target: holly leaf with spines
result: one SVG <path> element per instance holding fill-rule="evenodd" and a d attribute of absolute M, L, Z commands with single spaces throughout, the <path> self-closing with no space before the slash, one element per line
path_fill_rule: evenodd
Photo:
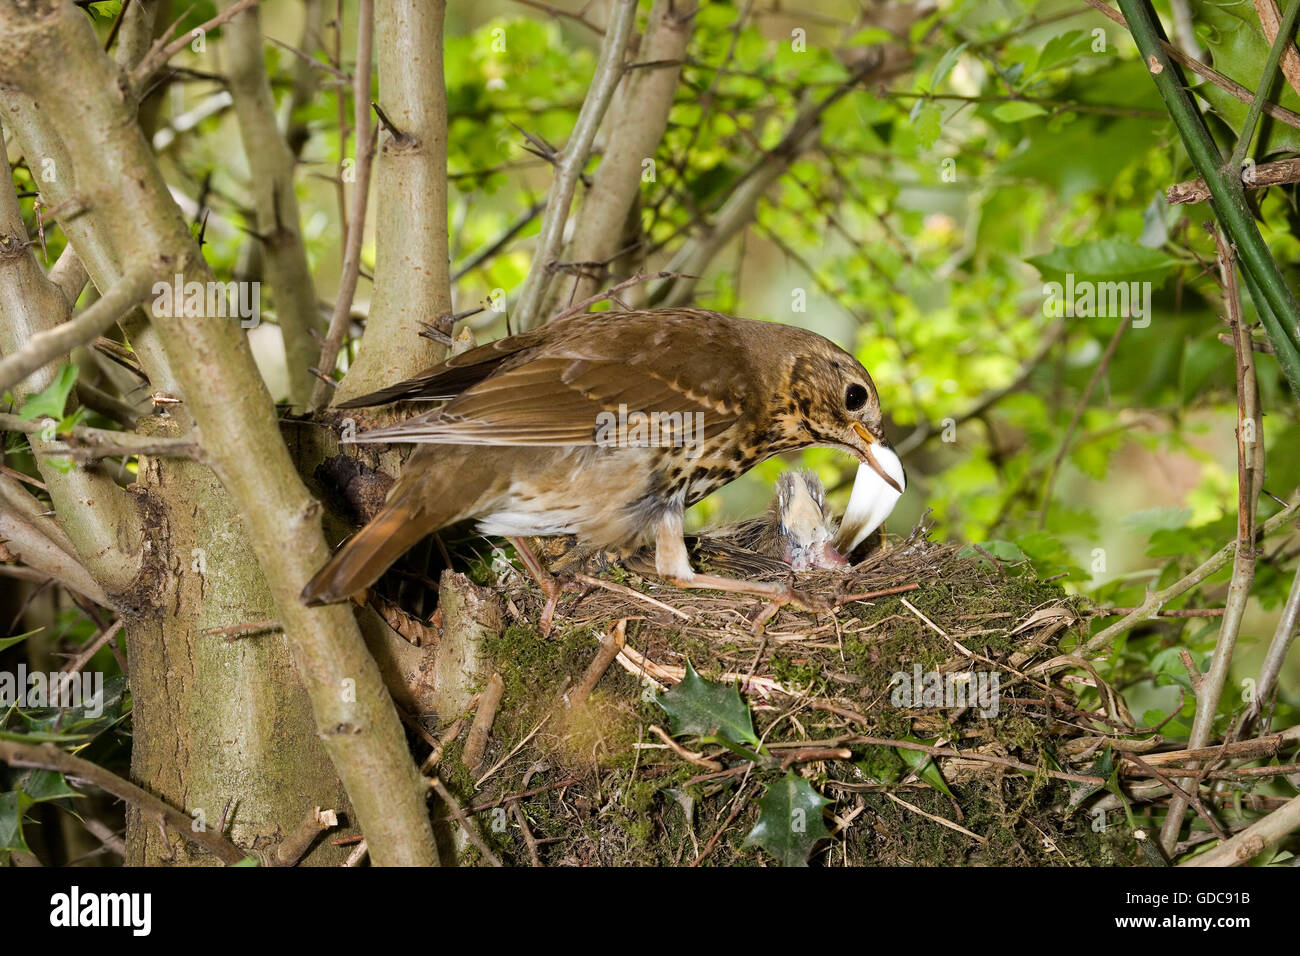
<path fill-rule="evenodd" d="M 817 842 L 831 836 L 823 821 L 823 809 L 832 802 L 822 796 L 803 778 L 791 771 L 784 778 L 770 785 L 758 803 L 760 811 L 759 819 L 744 841 L 744 847 L 758 846 L 779 861 L 783 866 L 800 867 L 805 866 Z"/>
<path fill-rule="evenodd" d="M 715 683 L 701 678 L 688 660 L 682 681 L 657 698 L 658 703 L 668 715 L 673 736 L 693 734 L 725 744 L 748 744 L 758 748 L 760 742 L 754 730 L 750 712 L 734 684 Z"/>
<path fill-rule="evenodd" d="M 0 851 L 28 851 L 22 828 L 22 820 L 23 816 L 32 803 L 31 799 L 20 791 L 0 793 Z"/>

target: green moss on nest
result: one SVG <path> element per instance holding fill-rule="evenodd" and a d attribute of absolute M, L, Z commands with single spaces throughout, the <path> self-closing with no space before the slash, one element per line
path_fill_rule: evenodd
<path fill-rule="evenodd" d="M 890 704 L 890 679 L 897 673 L 986 667 L 983 657 L 1000 663 L 1022 648 L 1039 660 L 1055 651 L 1035 644 L 1036 625 L 1011 632 L 1045 604 L 1068 605 L 1061 588 L 1023 576 L 1006 577 L 984 562 L 958 559 L 954 550 L 920 541 L 853 576 L 811 574 L 799 585 L 806 590 L 854 594 L 920 582 L 914 591 L 839 607 L 834 617 L 783 610 L 760 636 L 748 625 L 762 601 L 676 591 L 620 569 L 600 573 L 682 610 L 677 615 L 602 589 L 561 603 L 551 639 L 522 624 L 510 627 L 483 647 L 506 686 L 485 764 L 509 758 L 478 792 L 452 748 L 444 759 L 444 780 L 466 802 L 479 804 L 530 791 L 520 802 L 544 863 L 555 865 L 674 865 L 692 862 L 711 843 L 705 865 L 747 865 L 772 862 L 742 842 L 758 818 L 757 797 L 786 772 L 777 756 L 769 766 L 749 766 L 722 747 L 689 736 L 678 742 L 722 772 L 686 760 L 661 744 L 649 725 L 669 726 L 663 710 L 643 693 L 642 678 L 616 663 L 605 672 L 584 707 L 568 709 L 562 694 L 578 685 L 616 620 L 629 618 L 626 643 L 660 668 L 681 668 L 687 660 L 704 676 L 755 674 L 796 695 L 758 690 L 747 695 L 756 727 L 768 745 L 846 740 L 852 758 L 793 763 L 852 825 L 814 855 L 814 863 L 832 851 L 838 863 L 932 865 L 1069 865 L 1137 862 L 1132 841 L 1119 832 L 1093 833 L 1086 817 L 1067 812 L 1069 786 L 1043 772 L 1056 744 L 1039 709 L 1008 705 L 986 718 L 977 709 L 905 708 Z M 857 736 L 936 741 L 965 752 L 980 748 L 1041 770 L 1028 773 L 984 763 L 937 761 L 951 796 L 917 779 L 895 748 L 851 742 Z M 508 864 L 529 864 L 529 848 L 512 816 L 506 833 L 489 833 L 491 846 Z M 510 597 L 532 615 L 542 603 L 525 581 Z M 952 821 L 978 837 L 943 826 L 916 810 Z M 954 639 L 978 656 L 974 664 L 956 650 Z M 915 809 L 891 800 L 885 788 Z"/>

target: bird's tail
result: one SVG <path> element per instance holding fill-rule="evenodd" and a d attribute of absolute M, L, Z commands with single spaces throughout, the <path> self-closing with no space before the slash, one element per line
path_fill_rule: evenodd
<path fill-rule="evenodd" d="M 387 501 L 380 513 L 344 544 L 312 578 L 301 593 L 300 600 L 308 606 L 340 602 L 372 585 L 397 559 L 436 526 L 423 519 L 421 497 L 415 488 L 399 488 L 395 489 L 398 493 Z"/>

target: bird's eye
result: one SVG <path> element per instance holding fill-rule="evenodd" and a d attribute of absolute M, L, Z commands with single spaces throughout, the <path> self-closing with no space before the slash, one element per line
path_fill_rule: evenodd
<path fill-rule="evenodd" d="M 862 408 L 867 402 L 868 393 L 865 387 L 860 384 L 855 383 L 848 386 L 845 395 L 845 405 L 848 410 L 852 411 L 856 411 Z"/>

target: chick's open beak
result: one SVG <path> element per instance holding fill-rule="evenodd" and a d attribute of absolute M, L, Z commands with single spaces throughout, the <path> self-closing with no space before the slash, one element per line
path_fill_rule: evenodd
<path fill-rule="evenodd" d="M 855 421 L 851 426 L 863 444 L 861 455 L 862 461 L 868 465 L 887 484 L 901 495 L 903 491 L 895 479 L 888 474 L 875 459 L 872 453 L 871 447 L 878 440 L 861 424 Z"/>

